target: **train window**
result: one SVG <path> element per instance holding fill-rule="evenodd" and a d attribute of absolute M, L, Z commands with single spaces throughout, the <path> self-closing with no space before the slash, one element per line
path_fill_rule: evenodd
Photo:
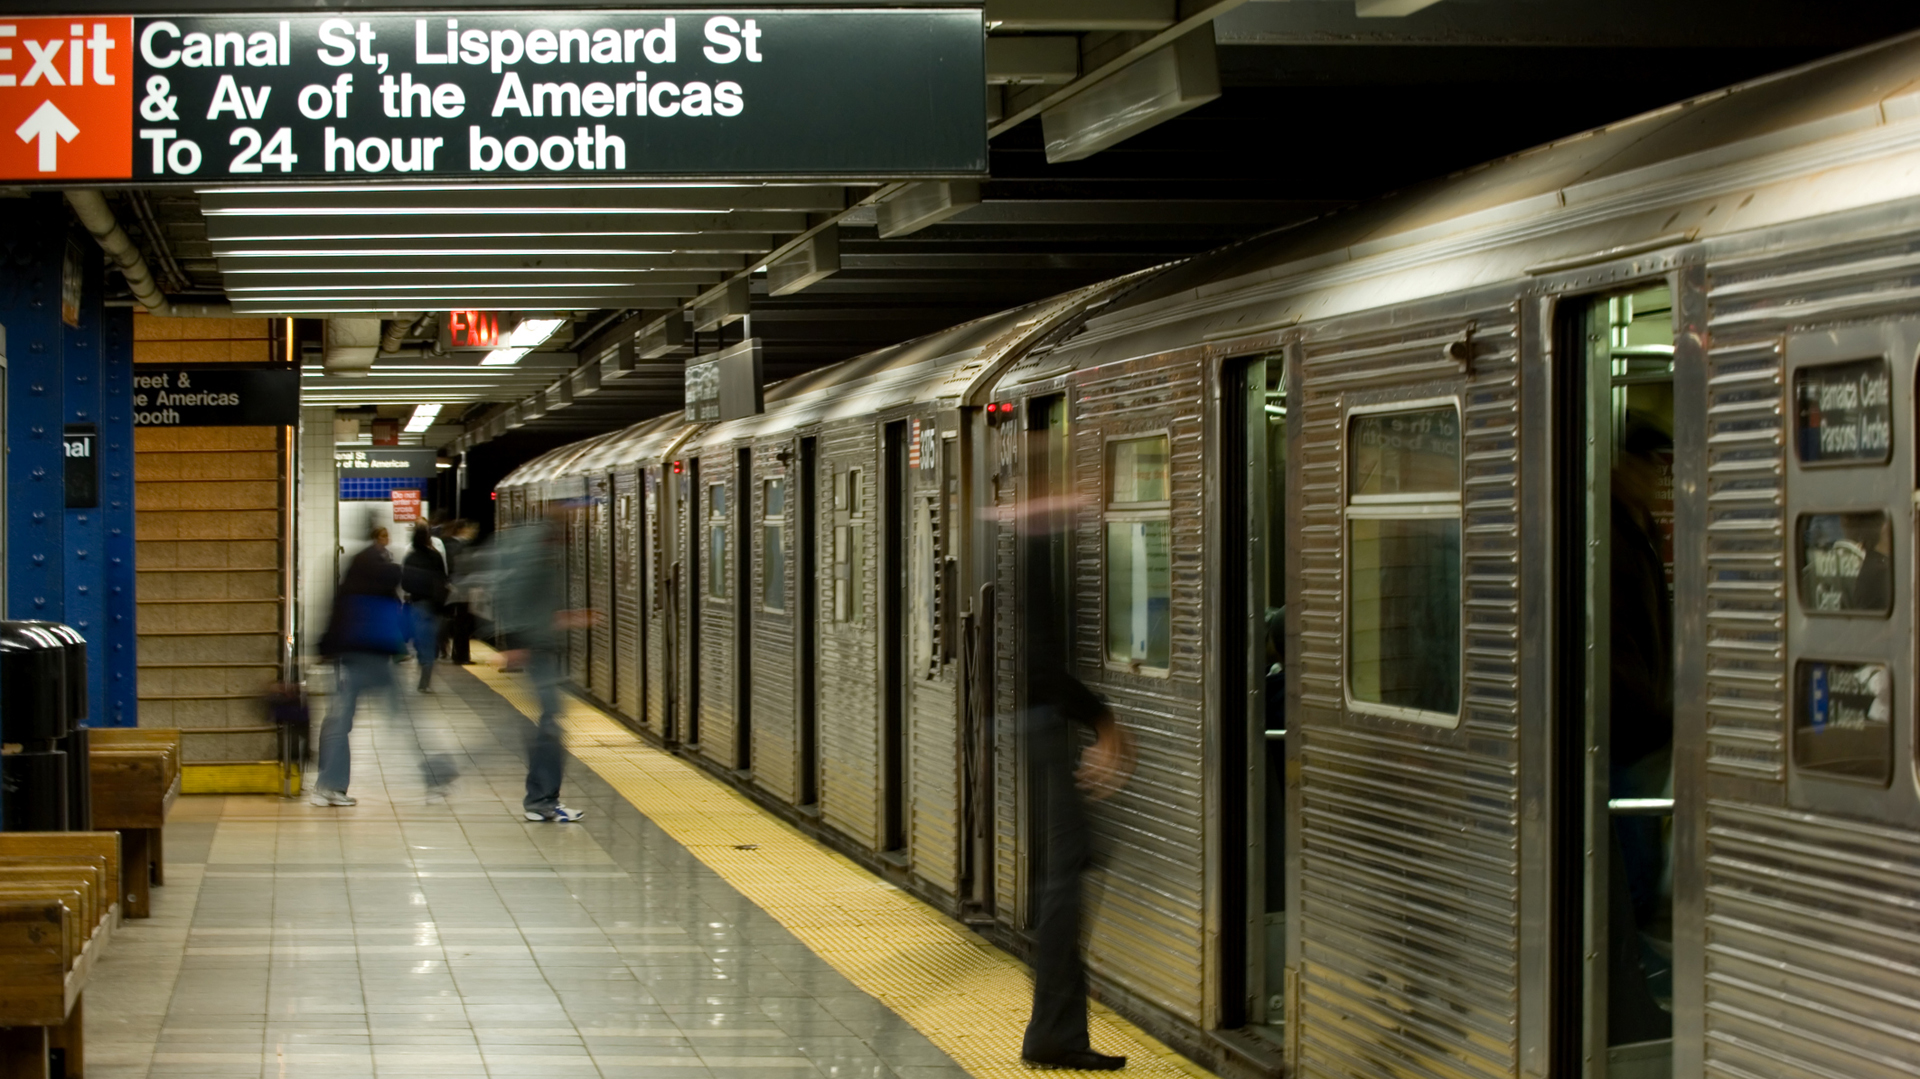
<path fill-rule="evenodd" d="M 1797 518 L 1798 573 L 1801 603 L 1809 614 L 1865 614 L 1887 616 L 1893 608 L 1892 520 L 1882 511 L 1804 514 Z"/>
<path fill-rule="evenodd" d="M 845 506 L 847 513 L 851 516 L 858 517 L 863 515 L 862 470 L 852 469 L 846 473 L 846 489 Z"/>
<path fill-rule="evenodd" d="M 1349 581 L 1347 645 L 1349 701 L 1358 710 L 1446 726 L 1457 722 L 1461 698 L 1461 522 L 1460 437 L 1457 407 L 1451 402 L 1443 406 L 1352 414 L 1348 449 L 1350 480 L 1346 510 Z"/>
<path fill-rule="evenodd" d="M 727 498 L 725 484 L 713 484 L 708 487 L 708 559 L 706 576 L 709 597 L 722 598 L 727 597 L 727 543 L 728 531 L 726 517 Z"/>
<path fill-rule="evenodd" d="M 1795 373 L 1794 390 L 1797 453 L 1802 466 L 1885 464 L 1892 459 L 1891 371 L 1884 358 L 1876 358 L 1803 366 Z"/>
<path fill-rule="evenodd" d="M 1107 661 L 1135 669 L 1168 670 L 1171 650 L 1171 527 L 1168 478 L 1169 440 L 1166 434 L 1110 441 L 1107 448 L 1108 492 L 1105 531 L 1105 620 Z"/>
<path fill-rule="evenodd" d="M 1796 699 L 1792 753 L 1797 768 L 1886 787 L 1892 777 L 1894 687 L 1888 665 L 1879 663 L 1855 663 L 1803 660 L 1796 665 Z"/>
<path fill-rule="evenodd" d="M 786 576 L 785 526 L 785 498 L 784 479 L 768 479 L 763 485 L 763 606 L 770 611 L 784 611 Z"/>

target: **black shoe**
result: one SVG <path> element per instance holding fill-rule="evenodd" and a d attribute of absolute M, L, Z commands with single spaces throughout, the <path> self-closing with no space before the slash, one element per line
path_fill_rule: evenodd
<path fill-rule="evenodd" d="M 1081 1070 L 1113 1071 L 1124 1069 L 1127 1057 L 1103 1054 L 1090 1050 L 1073 1050 L 1044 1057 L 1023 1056 L 1023 1061 L 1032 1066 Z"/>

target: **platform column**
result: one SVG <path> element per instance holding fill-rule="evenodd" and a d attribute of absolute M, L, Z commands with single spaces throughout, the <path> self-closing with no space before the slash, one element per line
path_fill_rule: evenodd
<path fill-rule="evenodd" d="M 63 558 L 64 610 L 58 619 L 76 628 L 87 639 L 87 726 L 99 725 L 102 713 L 106 644 L 103 633 L 106 589 L 103 514 L 104 504 L 99 488 L 100 472 L 103 303 L 104 264 L 97 243 L 75 231 L 66 240 L 81 273 L 77 325 L 66 327 L 61 396 L 63 435 L 60 553 Z M 69 469 L 92 472 L 92 505 L 71 505 L 63 475 Z"/>
<path fill-rule="evenodd" d="M 66 332 L 61 316 L 61 274 L 68 232 L 68 214 L 60 195 L 34 195 L 10 208 L 11 225 L 0 242 L 0 321 L 8 331 L 7 456 L 7 614 L 9 618 L 64 620 L 64 471 L 62 371 Z"/>
<path fill-rule="evenodd" d="M 133 427 L 132 418 L 133 311 L 128 308 L 108 308 L 103 312 L 102 393 L 100 450 L 101 502 L 104 530 L 105 640 L 104 698 L 94 710 L 94 723 L 106 726 L 138 726 Z"/>

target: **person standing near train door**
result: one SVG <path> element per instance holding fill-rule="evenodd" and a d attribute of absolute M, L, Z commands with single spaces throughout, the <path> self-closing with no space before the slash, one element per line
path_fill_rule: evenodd
<path fill-rule="evenodd" d="M 564 556 L 566 502 L 550 503 L 545 517 L 500 532 L 495 539 L 492 604 L 495 625 L 505 649 L 502 655 L 503 669 L 524 669 L 531 680 L 540 709 L 538 725 L 528 741 L 528 768 L 523 809 L 526 820 L 567 823 L 581 820 L 585 813 L 563 805 L 559 800 L 565 757 L 561 740 L 559 683 L 563 632 L 589 623 L 592 612 L 563 609 L 562 602 L 567 593 Z"/>
<path fill-rule="evenodd" d="M 1127 1060 L 1092 1049 L 1088 1030 L 1087 983 L 1080 941 L 1083 910 L 1083 879 L 1094 858 L 1087 802 L 1102 800 L 1119 790 L 1131 775 L 1136 753 L 1132 738 L 1106 705 L 1068 669 L 1069 651 L 1050 570 L 1049 534 L 1065 527 L 1070 505 L 1030 504 L 1025 520 L 1028 589 L 1022 609 L 1025 632 L 1022 647 L 1028 705 L 1020 724 L 1029 771 L 1030 806 L 1040 817 L 1035 851 L 1034 1004 L 1022 1047 L 1022 1059 L 1030 1064 L 1088 1070 L 1118 1070 Z M 1090 728 L 1095 738 L 1075 760 L 1076 728 Z"/>

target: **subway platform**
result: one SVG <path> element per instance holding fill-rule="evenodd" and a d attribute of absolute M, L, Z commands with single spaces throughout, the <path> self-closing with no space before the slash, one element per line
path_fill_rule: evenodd
<path fill-rule="evenodd" d="M 181 800 L 168 826 L 169 874 L 148 921 L 125 923 L 87 992 L 88 1075 L 94 1079 L 446 1076 L 658 1076 L 680 1079 L 957 1079 L 1026 1073 L 1017 1053 L 1031 987 L 1024 967 L 974 934 L 794 830 L 688 764 L 650 747 L 605 715 L 569 699 L 566 802 L 588 812 L 582 824 L 527 823 L 519 813 L 532 694 L 489 666 L 439 667 L 432 695 L 406 694 L 413 722 L 398 722 L 380 705 L 363 708 L 353 742 L 353 807 L 320 809 L 301 799 L 208 796 Z M 1130 1073 L 1166 1077 L 1208 1074 L 1096 1004 L 1094 1046 L 1130 1056 Z M 444 795 L 430 794 L 419 766 L 421 747 L 452 754 L 462 774 Z"/>

